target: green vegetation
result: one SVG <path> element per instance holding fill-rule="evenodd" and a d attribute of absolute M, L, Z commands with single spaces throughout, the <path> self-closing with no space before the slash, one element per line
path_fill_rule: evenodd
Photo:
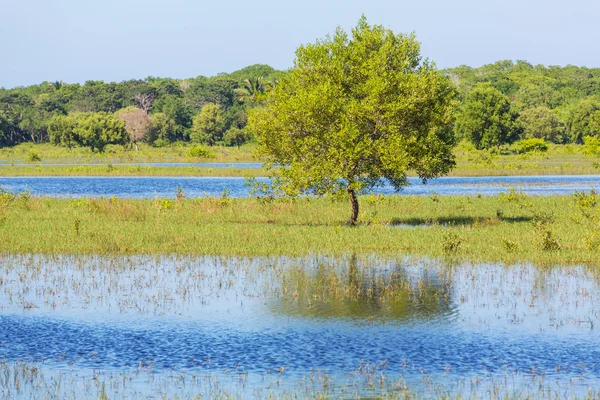
<path fill-rule="evenodd" d="M 256 106 L 263 101 L 266 95 L 277 83 L 281 72 L 265 65 L 254 65 L 232 73 L 209 78 L 201 76 L 184 80 L 150 77 L 143 80 L 131 80 L 118 83 L 97 81 L 89 81 L 82 85 L 59 82 L 44 82 L 38 85 L 8 89 L 0 88 L 0 146 L 11 146 L 25 142 L 51 142 L 56 145 L 69 147 L 76 146 L 90 146 L 102 152 L 102 141 L 90 140 L 90 128 L 81 129 L 78 137 L 88 139 L 83 143 L 72 136 L 75 121 L 92 119 L 97 120 L 106 120 L 114 115 L 126 124 L 127 136 L 126 142 L 155 144 L 160 147 L 178 141 L 190 141 L 193 132 L 209 133 L 199 139 L 211 144 L 217 142 L 223 145 L 238 146 L 241 138 L 248 140 L 249 136 L 238 136 L 237 141 L 222 141 L 222 134 L 233 127 L 244 130 L 246 120 L 246 110 Z M 203 127 L 194 127 L 193 123 L 203 108 L 208 105 L 220 108 L 219 130 L 214 132 L 202 131 Z M 87 120 L 86 125 L 93 123 Z"/>
<path fill-rule="evenodd" d="M 59 146 L 80 146 L 70 135 L 72 125 L 68 119 L 56 120 L 60 116 L 80 118 L 80 114 L 113 113 L 126 124 L 129 143 L 147 142 L 161 148 L 178 141 L 190 141 L 195 134 L 198 140 L 229 146 L 237 146 L 253 137 L 246 127 L 247 111 L 264 106 L 269 100 L 269 95 L 288 74 L 265 65 L 253 65 L 230 74 L 182 79 L 148 77 L 144 79 L 118 82 L 89 81 L 82 85 L 57 82 L 0 90 L 0 146 L 11 146 L 25 142 L 51 142 Z M 555 144 L 582 144 L 586 137 L 600 137 L 600 68 L 545 66 L 506 60 L 476 68 L 461 66 L 443 71 L 455 85 L 460 103 L 455 133 L 458 140 L 471 140 L 479 149 L 505 145 L 521 139 L 540 138 Z M 221 107 L 217 129 L 206 135 L 206 129 L 195 123 L 203 107 L 208 105 Z M 232 128 L 243 130 L 243 136 L 235 131 L 225 135 Z"/>
<path fill-rule="evenodd" d="M 239 199 L 223 198 L 186 199 L 179 195 L 177 199 L 158 198 L 147 200 L 34 198 L 26 194 L 14 195 L 5 193 L 0 196 L 0 251 L 12 253 L 93 254 L 172 254 L 253 255 L 358 254 L 411 254 L 473 261 L 533 262 L 540 264 L 598 264 L 598 250 L 600 246 L 600 196 L 595 193 L 581 193 L 573 196 L 527 197 L 511 190 L 501 197 L 431 197 L 367 196 L 362 198 L 361 224 L 350 228 L 340 217 L 347 203 L 325 198 L 299 198 L 295 200 Z"/>
<path fill-rule="evenodd" d="M 420 47 L 414 35 L 397 35 L 381 26 L 370 26 L 363 16 L 350 35 L 338 28 L 334 36 L 310 45 L 301 46 L 296 52 L 295 65 L 271 94 L 265 107 L 253 109 L 247 125 L 257 137 L 260 153 L 265 159 L 267 167 L 286 165 L 277 169 L 277 183 L 287 193 L 335 194 L 348 192 L 352 209 L 350 223 L 355 224 L 359 215 L 358 191 L 373 189 L 385 178 L 397 191 L 407 184 L 406 177 L 408 170 L 413 171 L 424 180 L 445 174 L 454 166 L 452 125 L 455 93 L 449 80 L 437 71 L 431 63 L 421 62 Z"/>

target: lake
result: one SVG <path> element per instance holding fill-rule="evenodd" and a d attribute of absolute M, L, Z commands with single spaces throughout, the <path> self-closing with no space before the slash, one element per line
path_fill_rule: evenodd
<path fill-rule="evenodd" d="M 238 177 L 0 177 L 0 186 L 7 190 L 18 192 L 29 191 L 34 195 L 69 197 L 119 197 L 136 198 L 175 197 L 178 188 L 182 188 L 188 197 L 211 196 L 220 196 L 225 188 L 231 197 L 247 197 L 249 192 L 243 177 Z M 536 176 L 446 177 L 430 180 L 425 186 L 418 178 L 409 178 L 411 184 L 400 193 L 406 195 L 476 195 L 491 196 L 506 192 L 512 187 L 529 195 L 560 195 L 571 194 L 577 191 L 600 190 L 600 175 L 587 176 Z M 393 188 L 387 184 L 375 189 L 375 193 L 394 194 Z M 258 178 L 259 181 L 268 182 L 267 178 Z"/>
<path fill-rule="evenodd" d="M 96 398 L 103 393 L 110 398 L 214 397 L 255 398 L 297 395 L 311 397 L 322 392 L 333 398 L 373 397 L 408 390 L 420 397 L 434 398 L 443 395 L 530 395 L 534 397 L 570 397 L 597 393 L 600 386 L 600 311 L 600 282 L 598 274 L 583 267 L 537 268 L 531 265 L 470 264 L 450 265 L 423 258 L 348 257 L 336 259 L 325 257 L 283 258 L 190 257 L 4 256 L 0 260 L 0 395 L 21 398 Z"/>

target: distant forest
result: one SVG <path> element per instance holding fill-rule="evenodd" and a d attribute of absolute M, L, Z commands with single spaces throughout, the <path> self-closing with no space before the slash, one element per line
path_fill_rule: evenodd
<path fill-rule="evenodd" d="M 108 144 L 135 144 L 142 141 L 158 147 L 180 141 L 214 145 L 238 146 L 251 139 L 251 133 L 246 131 L 247 109 L 261 106 L 268 92 L 274 88 L 285 74 L 266 65 L 253 65 L 232 73 L 214 76 L 179 79 L 149 77 L 145 79 L 106 83 L 102 81 L 89 81 L 81 85 L 62 82 L 43 82 L 37 85 L 0 90 L 0 146 L 9 146 L 24 142 L 49 142 L 63 146 L 87 146 L 99 152 Z M 457 139 L 470 141 L 477 149 L 489 148 L 533 138 L 555 143 L 582 143 L 586 137 L 600 137 L 600 69 L 571 66 L 535 66 L 523 61 L 501 61 L 478 68 L 462 66 L 441 71 L 456 85 L 458 102 L 455 129 Z"/>

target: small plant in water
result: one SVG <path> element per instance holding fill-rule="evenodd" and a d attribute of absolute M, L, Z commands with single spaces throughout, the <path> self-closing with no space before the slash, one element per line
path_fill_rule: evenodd
<path fill-rule="evenodd" d="M 185 191 L 183 187 L 181 187 L 177 186 L 176 191 L 176 200 L 183 200 L 185 197 Z"/>
<path fill-rule="evenodd" d="M 231 202 L 231 198 L 227 189 L 228 188 L 224 188 L 220 198 L 219 200 L 219 204 L 221 207 L 225 207 L 229 206 Z"/>
<path fill-rule="evenodd" d="M 559 242 L 555 235 L 550 226 L 551 220 L 552 222 L 551 216 L 545 215 L 540 216 L 536 215 L 533 222 L 536 234 L 536 242 L 539 249 L 544 251 L 559 250 L 561 247 Z"/>
<path fill-rule="evenodd" d="M 40 155 L 36 152 L 35 151 L 31 151 L 27 154 L 26 159 L 26 161 L 29 162 L 39 162 L 42 160 Z"/>
<path fill-rule="evenodd" d="M 442 241 L 442 250 L 445 256 L 449 257 L 453 257 L 457 255 L 463 242 L 463 240 L 458 234 L 454 232 L 449 231 L 444 234 Z"/>

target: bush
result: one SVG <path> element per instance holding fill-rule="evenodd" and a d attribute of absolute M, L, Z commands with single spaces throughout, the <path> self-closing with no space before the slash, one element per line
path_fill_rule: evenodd
<path fill-rule="evenodd" d="M 206 150 L 203 146 L 197 145 L 198 146 L 191 147 L 188 152 L 189 157 L 206 158 L 210 158 L 214 157 L 214 154 L 207 149 Z"/>
<path fill-rule="evenodd" d="M 600 153 L 600 138 L 589 136 L 585 136 L 584 139 L 584 154 L 589 155 L 595 155 Z"/>
<path fill-rule="evenodd" d="M 26 161 L 29 162 L 39 162 L 41 161 L 41 157 L 40 156 L 37 152 L 33 151 L 31 151 L 27 154 L 26 159 Z"/>
<path fill-rule="evenodd" d="M 527 139 L 516 142 L 514 145 L 516 149 L 517 153 L 522 154 L 533 152 L 544 152 L 548 151 L 548 146 L 546 142 L 542 139 L 536 138 Z"/>
<path fill-rule="evenodd" d="M 170 145 L 170 141 L 161 138 L 153 141 L 152 144 L 155 147 L 160 148 L 165 147 Z"/>

